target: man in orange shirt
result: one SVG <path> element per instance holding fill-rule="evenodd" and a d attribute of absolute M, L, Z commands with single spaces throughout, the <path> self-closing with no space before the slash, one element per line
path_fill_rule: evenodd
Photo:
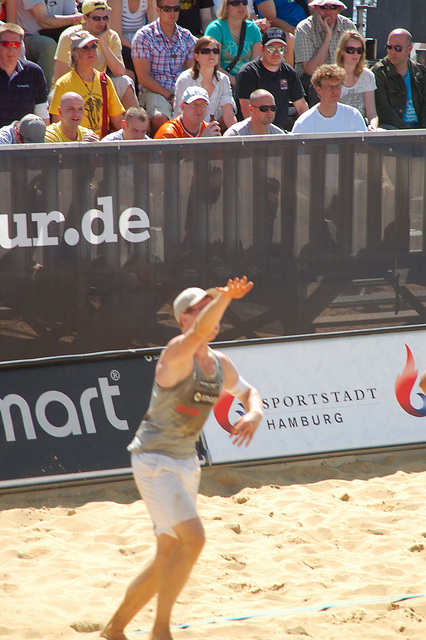
<path fill-rule="evenodd" d="M 157 131 L 154 137 L 155 139 L 176 138 L 189 138 L 219 136 L 221 135 L 220 124 L 216 121 L 206 122 L 205 119 L 209 104 L 209 97 L 208 93 L 204 88 L 197 86 L 191 86 L 186 89 L 182 96 L 181 109 L 181 113 L 178 117 L 165 122 Z"/>

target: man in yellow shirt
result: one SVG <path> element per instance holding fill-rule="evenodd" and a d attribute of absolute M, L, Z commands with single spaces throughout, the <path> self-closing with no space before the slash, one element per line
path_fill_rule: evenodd
<path fill-rule="evenodd" d="M 133 80 L 125 74 L 125 66 L 122 55 L 121 41 L 117 32 L 109 28 L 110 10 L 106 0 L 84 0 L 81 6 L 81 11 L 83 15 L 83 23 L 68 28 L 63 31 L 59 39 L 54 58 L 55 58 L 53 81 L 55 82 L 70 70 L 70 54 L 71 40 L 73 36 L 83 30 L 98 38 L 98 58 L 94 68 L 101 72 L 106 72 L 108 67 L 111 74 L 113 83 L 120 100 L 126 109 L 132 106 L 138 106 Z"/>
<path fill-rule="evenodd" d="M 67 92 L 76 92 L 82 97 L 84 104 L 84 115 L 81 125 L 91 129 L 101 138 L 106 134 L 109 127 L 120 130 L 124 108 L 118 97 L 111 80 L 106 74 L 101 74 L 94 67 L 97 60 L 97 53 L 98 39 L 86 31 L 82 31 L 72 36 L 71 43 L 72 70 L 67 73 L 56 82 L 49 111 L 53 122 L 60 122 L 59 110 L 61 98 Z"/>
<path fill-rule="evenodd" d="M 99 140 L 99 136 L 90 129 L 80 125 L 84 117 L 84 103 L 82 97 L 78 94 L 74 92 L 67 92 L 61 97 L 59 110 L 60 121 L 52 124 L 46 128 L 45 143 L 66 142 L 91 142 Z"/>

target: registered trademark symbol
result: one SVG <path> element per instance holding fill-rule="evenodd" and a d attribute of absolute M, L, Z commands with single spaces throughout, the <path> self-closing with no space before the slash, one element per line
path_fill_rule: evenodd
<path fill-rule="evenodd" d="M 113 370 L 110 372 L 110 376 L 112 380 L 117 381 L 120 379 L 120 375 L 119 371 L 115 370 Z"/>

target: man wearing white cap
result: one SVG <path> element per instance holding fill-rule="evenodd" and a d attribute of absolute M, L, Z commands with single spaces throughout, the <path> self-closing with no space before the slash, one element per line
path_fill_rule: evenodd
<path fill-rule="evenodd" d="M 313 9 L 313 14 L 298 24 L 295 31 L 295 69 L 300 76 L 306 92 L 309 88 L 308 101 L 310 106 L 319 101 L 310 84 L 310 78 L 317 67 L 323 64 L 330 64 L 334 63 L 336 49 L 343 31 L 356 30 L 356 26 L 350 19 L 340 15 L 341 11 L 348 7 L 340 0 L 312 0 L 309 7 Z"/>
<path fill-rule="evenodd" d="M 155 139 L 174 138 L 189 138 L 219 136 L 221 135 L 220 123 L 214 120 L 210 122 L 205 122 L 209 103 L 209 97 L 208 93 L 203 87 L 195 86 L 191 86 L 186 89 L 182 95 L 181 109 L 181 113 L 178 117 L 165 122 L 158 130 L 154 137 Z"/>
<path fill-rule="evenodd" d="M 234 364 L 224 354 L 210 348 L 208 343 L 217 336 L 221 319 L 232 300 L 241 299 L 252 289 L 253 283 L 244 278 L 229 279 L 226 286 L 208 290 L 189 288 L 180 293 L 173 303 L 174 314 L 182 332 L 168 343 L 156 365 L 154 383 L 149 408 L 129 448 L 132 455 L 132 466 L 136 483 L 152 519 L 157 540 L 157 552 L 154 560 L 129 586 L 123 601 L 101 635 L 109 640 L 121 640 L 125 639 L 124 629 L 140 609 L 158 594 L 157 609 L 151 640 L 171 640 L 170 619 L 172 608 L 191 571 L 204 544 L 204 531 L 196 509 L 196 500 L 200 475 L 200 468 L 195 446 L 207 417 L 224 389 L 242 401 L 246 413 L 234 425 L 231 434 L 237 446 L 249 445 L 262 417 L 262 401 L 256 389 L 240 377 Z"/>
<path fill-rule="evenodd" d="M 42 118 L 34 114 L 28 114 L 19 121 L 16 121 L 11 124 L 0 129 L 0 145 L 7 144 L 44 143 L 46 125 Z"/>
<path fill-rule="evenodd" d="M 98 39 L 86 31 L 80 31 L 72 36 L 71 42 L 72 69 L 58 80 L 55 85 L 50 108 L 53 122 L 60 122 L 59 110 L 61 97 L 68 92 L 78 93 L 83 99 L 85 113 L 81 125 L 93 131 L 101 138 L 106 135 L 109 124 L 115 129 L 120 129 L 124 108 L 120 101 L 110 78 L 105 74 L 100 74 L 98 70 L 94 68 L 97 58 Z"/>

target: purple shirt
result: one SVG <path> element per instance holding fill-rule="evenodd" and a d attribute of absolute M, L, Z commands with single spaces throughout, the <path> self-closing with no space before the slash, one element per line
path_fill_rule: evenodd
<path fill-rule="evenodd" d="M 176 79 L 184 69 L 186 61 L 192 59 L 194 46 L 197 40 L 188 30 L 176 25 L 171 43 L 165 35 L 161 28 L 159 19 L 139 29 L 132 40 L 132 58 L 140 58 L 150 60 L 151 65 L 150 70 L 151 76 L 164 87 L 174 92 Z"/>

